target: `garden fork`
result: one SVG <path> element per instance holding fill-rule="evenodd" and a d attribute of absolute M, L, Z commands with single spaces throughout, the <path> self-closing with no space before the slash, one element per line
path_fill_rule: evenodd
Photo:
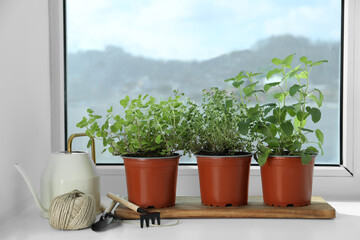
<path fill-rule="evenodd" d="M 107 196 L 111 199 L 120 203 L 132 210 L 136 212 L 140 213 L 140 225 L 142 229 L 145 221 L 146 225 L 146 227 L 149 227 L 150 219 L 152 224 L 155 224 L 155 220 L 157 220 L 157 224 L 160 225 L 160 212 L 151 212 L 151 213 L 146 211 L 140 207 L 122 198 L 111 193 L 108 193 Z"/>

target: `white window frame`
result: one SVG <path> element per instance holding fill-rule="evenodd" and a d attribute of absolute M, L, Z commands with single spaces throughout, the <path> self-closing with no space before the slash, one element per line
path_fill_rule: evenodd
<path fill-rule="evenodd" d="M 343 166 L 333 167 L 316 166 L 314 172 L 313 193 L 329 199 L 350 200 L 360 199 L 360 159 L 356 159 L 360 154 L 360 125 L 354 125 L 360 121 L 360 94 L 355 94 L 356 92 L 360 93 L 360 2 L 355 0 L 345 0 L 344 21 L 343 86 Z M 63 1 L 55 0 L 49 0 L 50 38 L 50 54 L 52 123 L 52 152 L 63 150 L 65 146 L 65 125 L 64 121 L 65 117 L 64 94 L 64 64 L 63 5 Z M 126 195 L 125 179 L 125 173 L 124 166 L 97 166 L 98 173 L 102 177 L 101 189 L 104 194 L 107 190 L 116 191 L 122 194 Z M 198 173 L 197 166 L 187 166 L 179 165 L 177 195 L 199 195 Z M 251 166 L 249 195 L 262 195 L 261 186 L 260 170 L 259 166 Z M 114 189 L 115 185 L 118 189 Z"/>

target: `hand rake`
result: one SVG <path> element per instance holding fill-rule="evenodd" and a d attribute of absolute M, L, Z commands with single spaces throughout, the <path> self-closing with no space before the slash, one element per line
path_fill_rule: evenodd
<path fill-rule="evenodd" d="M 107 196 L 113 200 L 118 202 L 122 204 L 132 210 L 136 212 L 140 213 L 140 225 L 142 229 L 145 221 L 146 225 L 146 227 L 149 227 L 150 219 L 152 224 L 155 224 L 155 220 L 157 220 L 157 224 L 160 225 L 160 212 L 148 212 L 140 207 L 126 200 L 111 193 L 108 193 Z"/>

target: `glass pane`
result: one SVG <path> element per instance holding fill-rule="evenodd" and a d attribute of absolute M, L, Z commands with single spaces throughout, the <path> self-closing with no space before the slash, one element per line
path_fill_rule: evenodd
<path fill-rule="evenodd" d="M 304 55 L 313 60 L 326 59 L 330 62 L 319 67 L 312 72 L 313 86 L 323 90 L 325 97 L 322 109 L 322 119 L 319 126 L 325 134 L 324 155 L 317 158 L 316 164 L 340 164 L 340 90 L 341 42 L 341 0 L 296 1 L 266 0 L 234 1 L 214 0 L 188 0 L 184 1 L 172 0 L 165 1 L 155 0 L 140 1 L 118 0 L 99 1 L 95 0 L 66 0 L 67 40 L 67 134 L 82 131 L 74 126 L 86 113 L 86 108 L 91 108 L 99 114 L 105 114 L 108 107 L 113 106 L 115 111 L 120 112 L 121 108 L 118 101 L 126 95 L 133 97 L 148 93 L 159 98 L 164 98 L 172 94 L 177 89 L 200 101 L 202 89 L 217 86 L 221 88 L 230 88 L 223 80 L 235 76 L 241 69 L 257 72 L 266 72 L 273 57 L 282 58 L 292 53 L 296 53 L 298 58 Z M 97 163 L 122 163 L 121 157 L 114 157 L 107 153 L 101 154 L 102 144 L 100 141 L 97 145 Z M 86 139 L 78 139 L 73 148 L 78 150 L 86 148 Z M 182 157 L 181 162 L 196 163 L 194 159 Z"/>

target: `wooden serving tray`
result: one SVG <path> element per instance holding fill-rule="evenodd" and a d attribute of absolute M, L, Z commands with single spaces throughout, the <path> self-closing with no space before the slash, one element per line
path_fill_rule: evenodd
<path fill-rule="evenodd" d="M 332 219 L 336 217 L 335 209 L 330 205 L 321 197 L 312 197 L 311 205 L 300 207 L 285 207 L 283 208 L 264 205 L 262 197 L 250 196 L 248 200 L 248 205 L 233 207 L 215 207 L 202 205 L 200 197 L 178 196 L 176 199 L 176 203 L 174 207 L 158 209 L 148 209 L 149 212 L 156 211 L 160 212 L 161 218 L 165 219 L 200 218 L 290 218 L 313 219 Z M 122 219 L 139 219 L 139 214 L 119 204 L 115 210 L 115 215 Z"/>

